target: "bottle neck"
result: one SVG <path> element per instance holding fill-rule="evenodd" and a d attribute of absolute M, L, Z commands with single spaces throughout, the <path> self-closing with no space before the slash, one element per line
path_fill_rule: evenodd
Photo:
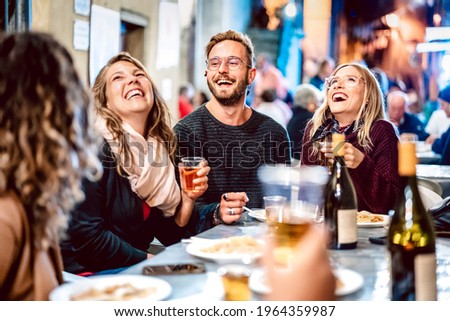
<path fill-rule="evenodd" d="M 419 210 L 415 210 L 403 212 L 403 216 L 408 212 L 412 213 L 413 217 L 417 217 L 427 212 L 423 204 L 422 199 L 418 185 L 416 175 L 410 176 L 402 176 L 400 177 L 403 190 L 400 200 L 406 208 L 408 206 L 413 206 Z"/>
<path fill-rule="evenodd" d="M 399 175 L 402 177 L 415 177 L 416 175 L 416 164 L 412 162 L 411 163 L 402 165 L 403 166 L 399 166 Z"/>
<path fill-rule="evenodd" d="M 337 177 L 341 177 L 344 172 L 347 172 L 345 161 L 343 157 L 344 156 L 339 156 L 335 155 L 334 158 L 334 163 L 332 173 L 333 174 L 334 172 Z"/>
<path fill-rule="evenodd" d="M 346 167 L 345 161 L 343 156 L 335 155 L 334 154 L 334 159 L 336 163 L 339 167 Z"/>
<path fill-rule="evenodd" d="M 417 161 L 415 151 L 415 144 L 411 143 L 399 143 L 399 154 L 398 165 L 399 163 L 398 171 L 400 176 L 416 176 L 416 165 Z"/>
<path fill-rule="evenodd" d="M 416 175 L 402 175 L 400 177 L 404 184 L 405 187 L 407 185 L 412 186 L 418 186 L 417 179 Z"/>

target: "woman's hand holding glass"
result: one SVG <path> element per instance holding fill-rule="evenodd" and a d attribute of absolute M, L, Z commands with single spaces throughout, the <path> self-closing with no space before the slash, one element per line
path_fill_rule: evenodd
<path fill-rule="evenodd" d="M 192 181 L 193 188 L 187 188 L 186 183 L 183 172 L 185 169 L 181 165 L 178 167 L 180 175 L 181 195 L 182 197 L 181 204 L 177 210 L 175 220 L 178 225 L 182 227 L 186 225 L 191 217 L 195 202 L 197 198 L 204 194 L 208 187 L 208 176 L 210 169 L 206 160 L 202 160 L 198 165 L 199 169 L 195 169 L 195 177 Z"/>

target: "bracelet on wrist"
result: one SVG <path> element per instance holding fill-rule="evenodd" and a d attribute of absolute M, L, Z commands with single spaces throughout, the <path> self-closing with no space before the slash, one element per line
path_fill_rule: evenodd
<path fill-rule="evenodd" d="M 220 202 L 215 208 L 213 214 L 213 219 L 212 221 L 214 226 L 216 226 L 224 223 L 220 216 L 219 209 L 220 211 Z"/>

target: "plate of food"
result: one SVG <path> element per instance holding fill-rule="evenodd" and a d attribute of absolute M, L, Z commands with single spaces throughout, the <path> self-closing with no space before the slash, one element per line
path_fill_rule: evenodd
<path fill-rule="evenodd" d="M 389 217 L 388 215 L 376 214 L 371 213 L 367 211 L 361 211 L 357 213 L 357 226 L 360 227 L 365 227 L 369 228 L 376 227 L 382 227 L 389 224 Z"/>
<path fill-rule="evenodd" d="M 352 270 L 348 269 L 341 268 L 337 268 L 333 271 L 336 277 L 336 285 L 335 296 L 342 296 L 350 294 L 355 292 L 362 288 L 364 281 L 362 275 Z M 270 293 L 271 290 L 268 283 L 265 271 L 261 269 L 256 269 L 251 275 L 249 279 L 249 285 L 250 289 L 256 293 L 264 295 Z"/>
<path fill-rule="evenodd" d="M 266 221 L 266 213 L 265 209 L 253 209 L 250 211 L 248 211 L 248 215 L 251 217 L 255 218 L 256 220 L 261 221 L 261 222 Z"/>
<path fill-rule="evenodd" d="M 49 299 L 52 301 L 125 301 L 134 300 L 157 301 L 166 299 L 171 293 L 172 289 L 169 283 L 161 279 L 155 277 L 138 275 L 106 275 L 104 276 L 94 276 L 86 278 L 82 280 L 64 284 L 54 289 L 50 294 Z"/>
<path fill-rule="evenodd" d="M 221 263 L 251 262 L 255 261 L 262 256 L 263 246 L 263 242 L 252 237 L 248 236 L 236 236 L 221 239 L 204 241 L 193 242 L 187 246 L 186 251 L 190 254 L 196 257 Z"/>

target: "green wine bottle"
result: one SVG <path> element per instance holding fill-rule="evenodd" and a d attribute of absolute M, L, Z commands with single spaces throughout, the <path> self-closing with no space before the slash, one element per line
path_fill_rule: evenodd
<path fill-rule="evenodd" d="M 354 186 L 344 160 L 344 150 L 343 146 L 345 142 L 345 136 L 341 134 L 333 134 L 332 139 L 333 152 L 334 156 L 334 161 L 330 178 L 325 190 L 324 221 L 330 233 L 330 242 L 328 247 L 331 249 L 354 249 L 357 245 L 357 198 Z"/>
<path fill-rule="evenodd" d="M 416 301 L 421 300 L 437 300 L 436 267 L 435 234 L 432 222 L 422 202 L 418 187 L 416 175 L 416 163 L 415 144 L 411 142 L 399 143 L 399 173 L 402 183 L 403 191 L 396 202 L 388 233 L 388 249 L 390 253 L 390 287 L 392 300 Z"/>

